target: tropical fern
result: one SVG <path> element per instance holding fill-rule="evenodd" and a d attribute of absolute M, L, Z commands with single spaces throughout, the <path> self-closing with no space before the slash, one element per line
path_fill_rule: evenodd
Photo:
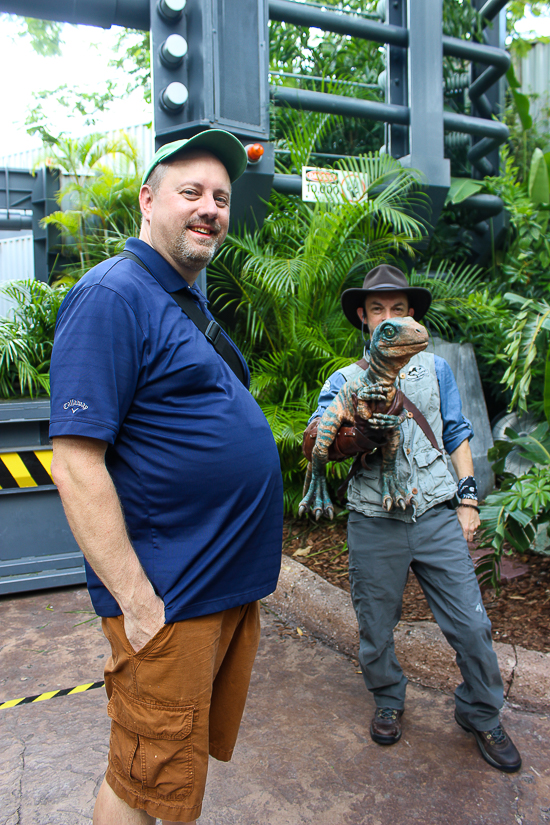
<path fill-rule="evenodd" d="M 41 282 L 30 280 L 11 282 L 0 288 L 0 292 L 12 300 L 13 306 L 7 318 L 0 319 L 0 397 L 8 398 L 49 394 L 49 370 L 56 318 L 61 303 L 67 291 L 66 288 L 53 288 Z"/>
<path fill-rule="evenodd" d="M 279 448 L 288 504 L 300 500 L 304 464 L 299 448 L 303 431 L 315 406 L 319 388 L 329 373 L 360 357 L 362 345 L 358 332 L 346 321 L 341 310 L 340 297 L 344 288 L 360 285 L 366 271 L 382 261 L 395 261 L 403 254 L 414 254 L 414 244 L 423 237 L 423 225 L 411 215 L 414 205 L 424 198 L 418 176 L 402 167 L 391 157 L 374 155 L 339 163 L 340 168 L 365 175 L 369 183 L 366 197 L 359 203 L 305 203 L 299 198 L 272 193 L 268 218 L 258 232 L 231 236 L 209 271 L 210 294 L 219 313 L 232 321 L 232 333 L 250 361 L 252 373 L 251 389 L 268 418 Z M 337 465 L 331 473 L 336 483 L 346 469 Z"/>

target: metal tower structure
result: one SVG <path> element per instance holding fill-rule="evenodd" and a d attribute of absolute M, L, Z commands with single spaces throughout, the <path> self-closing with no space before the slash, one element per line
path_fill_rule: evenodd
<path fill-rule="evenodd" d="M 381 19 L 377 20 L 314 3 L 291 0 L 0 0 L 0 11 L 39 18 L 108 28 L 117 25 L 151 32 L 155 145 L 193 135 L 204 128 L 219 127 L 231 131 L 245 143 L 260 143 L 265 151 L 260 162 L 250 166 L 234 187 L 231 223 L 261 225 L 270 189 L 300 194 L 301 177 L 275 174 L 273 145 L 269 142 L 269 103 L 384 122 L 386 149 L 404 165 L 418 169 L 426 179 L 432 204 L 432 223 L 436 222 L 450 185 L 450 162 L 445 156 L 444 134 L 449 131 L 471 137 L 468 159 L 478 177 L 498 172 L 498 146 L 508 138 L 508 128 L 499 121 L 499 84 L 511 62 L 503 47 L 500 14 L 507 0 L 474 0 L 486 24 L 481 43 L 442 35 L 442 0 L 387 0 L 379 4 Z M 345 96 L 269 84 L 268 19 L 287 22 L 373 41 L 386 47 L 385 101 L 363 100 Z M 471 61 L 471 80 L 468 91 L 472 106 L 471 116 L 444 110 L 443 55 Z M 467 205 L 478 211 L 480 218 L 493 216 L 503 209 L 495 197 L 477 195 Z M 0 224 L 12 226 L 14 203 L 9 201 L 7 172 L 0 181 L 0 210 L 8 210 Z M 46 238 L 46 253 L 38 256 L 36 275 L 44 281 L 48 276 L 49 242 Z M 36 197 L 34 181 L 27 181 L 30 198 Z M 16 170 L 22 179 L 26 170 Z"/>

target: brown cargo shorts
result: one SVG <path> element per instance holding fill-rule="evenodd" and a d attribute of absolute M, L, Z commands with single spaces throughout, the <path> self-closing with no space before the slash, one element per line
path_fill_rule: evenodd
<path fill-rule="evenodd" d="M 122 616 L 103 619 L 103 628 L 113 651 L 105 667 L 105 684 L 109 699 L 108 713 L 112 720 L 108 767 L 105 779 L 113 791 L 131 807 L 144 810 L 153 817 L 174 822 L 190 822 L 200 816 L 207 772 L 209 754 L 219 760 L 230 761 L 234 748 L 245 704 L 251 672 L 259 641 L 259 602 L 213 614 L 165 625 L 136 654 L 127 640 Z"/>

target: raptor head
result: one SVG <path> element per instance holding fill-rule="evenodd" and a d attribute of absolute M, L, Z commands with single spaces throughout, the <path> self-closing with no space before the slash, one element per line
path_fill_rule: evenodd
<path fill-rule="evenodd" d="M 408 362 L 413 355 L 426 349 L 428 342 L 428 331 L 411 317 L 407 316 L 387 319 L 379 324 L 374 331 L 371 338 L 371 356 L 378 354 L 384 358 L 404 364 Z"/>

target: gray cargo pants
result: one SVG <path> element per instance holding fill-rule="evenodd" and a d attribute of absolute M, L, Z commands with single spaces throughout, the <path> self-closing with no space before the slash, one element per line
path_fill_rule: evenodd
<path fill-rule="evenodd" d="M 455 512 L 443 504 L 434 507 L 418 518 L 415 524 L 388 518 L 367 517 L 351 510 L 348 525 L 349 565 L 352 600 L 359 626 L 360 640 L 359 658 L 366 687 L 373 693 L 377 707 L 404 708 L 407 680 L 395 655 L 393 631 L 401 616 L 402 598 L 410 565 L 420 584 L 437 623 L 456 653 L 456 660 L 464 680 L 455 691 L 456 708 L 478 730 L 488 730 L 498 724 L 498 714 L 503 702 L 503 686 L 491 638 L 491 625 L 483 605 L 472 561 Z"/>

